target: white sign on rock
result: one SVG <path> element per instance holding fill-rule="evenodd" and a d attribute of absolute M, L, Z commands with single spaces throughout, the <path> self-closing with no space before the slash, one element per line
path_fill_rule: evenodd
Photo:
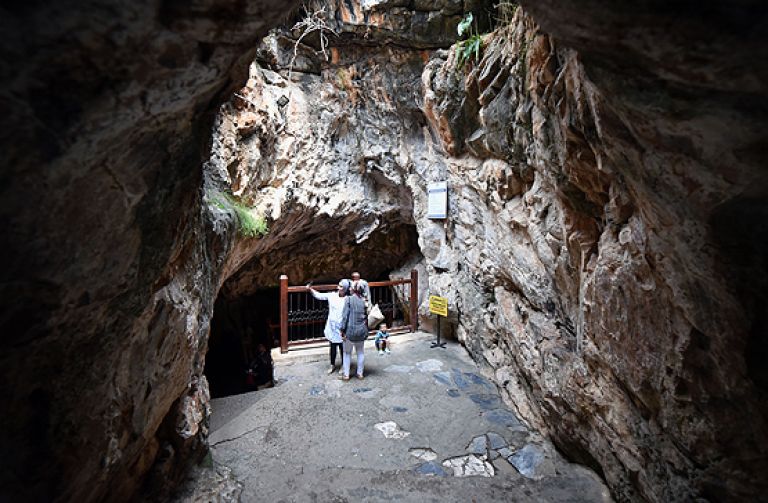
<path fill-rule="evenodd" d="M 447 182 L 442 182 L 429 183 L 428 187 L 428 218 L 433 219 L 443 219 L 447 218 Z"/>

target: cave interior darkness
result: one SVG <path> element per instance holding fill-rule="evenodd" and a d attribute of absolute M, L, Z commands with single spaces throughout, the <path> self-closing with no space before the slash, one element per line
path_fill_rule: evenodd
<path fill-rule="evenodd" d="M 256 389 L 256 383 L 249 383 L 247 372 L 255 358 L 260 344 L 268 350 L 279 345 L 279 332 L 270 330 L 270 324 L 279 323 L 279 289 L 275 287 L 260 289 L 250 295 L 230 299 L 220 292 L 216 300 L 212 319 L 204 372 L 208 380 L 212 398 L 242 393 Z"/>

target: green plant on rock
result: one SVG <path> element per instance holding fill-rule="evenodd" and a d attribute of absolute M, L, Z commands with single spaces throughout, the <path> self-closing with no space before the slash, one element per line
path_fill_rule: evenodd
<path fill-rule="evenodd" d="M 476 25 L 473 23 L 474 17 L 470 11 L 459 23 L 457 29 L 458 35 L 462 37 L 468 34 L 470 37 L 457 43 L 458 58 L 457 60 L 459 68 L 463 68 L 464 64 L 474 57 L 475 62 L 479 62 L 482 48 L 482 37 L 478 32 Z"/>
<path fill-rule="evenodd" d="M 260 237 L 266 235 L 269 229 L 265 218 L 261 216 L 253 215 L 253 209 L 238 205 L 235 205 L 234 208 L 239 220 L 239 228 L 240 234 L 246 237 Z"/>
<path fill-rule="evenodd" d="M 220 209 L 233 211 L 237 217 L 238 223 L 238 233 L 244 237 L 252 238 L 265 236 L 269 231 L 268 225 L 264 217 L 255 214 L 255 209 L 246 205 L 231 194 L 223 194 L 219 193 L 211 199 L 211 203 Z"/>

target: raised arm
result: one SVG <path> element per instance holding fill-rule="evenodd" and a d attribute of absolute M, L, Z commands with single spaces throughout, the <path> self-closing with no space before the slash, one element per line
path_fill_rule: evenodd
<path fill-rule="evenodd" d="M 311 284 L 307 284 L 307 287 L 314 298 L 318 300 L 328 301 L 330 295 L 332 294 L 336 294 L 336 292 L 322 293 L 318 292 L 311 287 Z"/>

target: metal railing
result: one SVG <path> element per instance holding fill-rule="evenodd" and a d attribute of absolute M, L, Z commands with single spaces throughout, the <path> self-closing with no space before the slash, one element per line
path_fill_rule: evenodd
<path fill-rule="evenodd" d="M 328 313 L 328 302 L 319 301 L 313 297 L 306 286 L 289 286 L 287 275 L 280 275 L 280 343 L 281 353 L 285 353 L 293 346 L 316 343 L 324 340 L 323 331 Z M 410 278 L 369 282 L 372 304 L 378 304 L 391 333 L 413 332 L 417 329 L 418 287 L 418 272 L 412 269 Z M 337 284 L 312 285 L 317 292 L 336 291 Z"/>

